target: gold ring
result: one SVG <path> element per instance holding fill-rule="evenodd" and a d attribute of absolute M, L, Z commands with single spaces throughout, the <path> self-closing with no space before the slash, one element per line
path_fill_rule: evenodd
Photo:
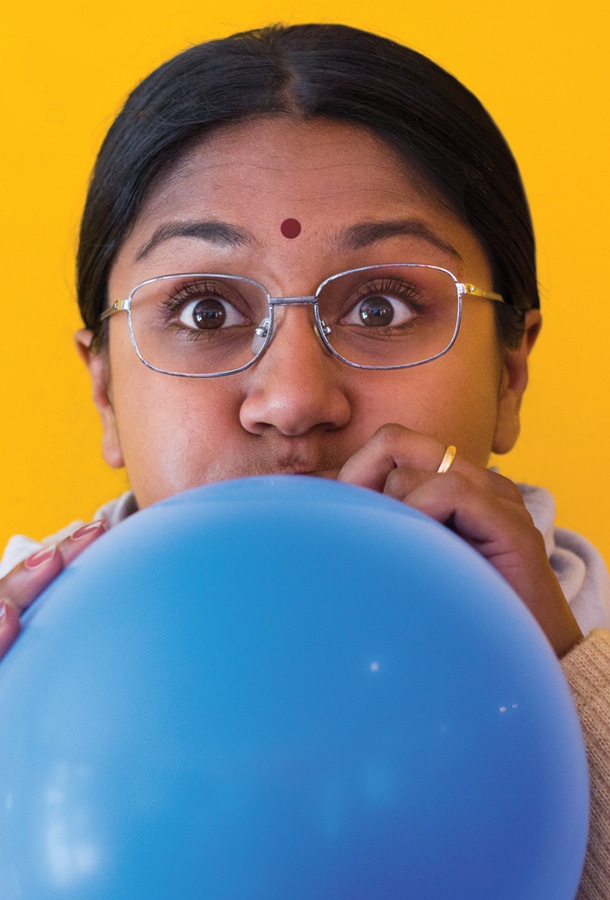
<path fill-rule="evenodd" d="M 456 447 L 452 445 L 447 445 L 445 452 L 437 471 L 438 474 L 444 474 L 448 472 L 452 465 L 456 457 L 457 452 Z"/>

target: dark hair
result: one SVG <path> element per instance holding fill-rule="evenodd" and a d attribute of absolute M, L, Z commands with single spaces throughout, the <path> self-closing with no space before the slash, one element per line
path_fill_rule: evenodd
<path fill-rule="evenodd" d="M 269 27 L 194 46 L 160 66 L 133 91 L 108 133 L 97 158 L 81 223 L 77 276 L 79 304 L 85 325 L 99 335 L 99 317 L 107 302 L 107 283 L 112 263 L 137 216 L 148 190 L 187 149 L 219 126 L 267 115 L 289 115 L 300 118 L 324 117 L 365 126 L 388 143 L 422 176 L 431 189 L 461 216 L 482 241 L 494 270 L 494 290 L 501 292 L 510 305 L 497 305 L 500 338 L 509 346 L 515 346 L 522 334 L 525 309 L 539 306 L 535 262 L 535 246 L 530 215 L 517 165 L 500 131 L 477 99 L 457 80 L 425 56 L 382 37 L 342 25 L 297 25 Z"/>

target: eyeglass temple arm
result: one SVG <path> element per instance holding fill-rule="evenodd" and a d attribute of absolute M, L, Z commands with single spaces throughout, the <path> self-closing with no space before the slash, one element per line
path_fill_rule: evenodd
<path fill-rule="evenodd" d="M 505 303 L 507 302 L 500 294 L 493 292 L 483 290 L 470 283 L 462 283 L 457 286 L 466 294 L 497 302 Z"/>
<path fill-rule="evenodd" d="M 99 316 L 99 321 L 103 321 L 113 315 L 117 312 L 130 309 L 129 299 L 124 300 L 120 300 L 116 301 Z"/>

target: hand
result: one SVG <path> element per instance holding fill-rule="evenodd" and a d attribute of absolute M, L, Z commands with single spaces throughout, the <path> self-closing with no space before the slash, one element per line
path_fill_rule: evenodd
<path fill-rule="evenodd" d="M 44 547 L 33 554 L 0 579 L 0 658 L 4 656 L 20 632 L 19 616 L 57 576 L 68 564 L 105 531 L 105 520 L 99 520 L 80 527 L 56 546 Z"/>
<path fill-rule="evenodd" d="M 583 637 L 547 558 L 543 537 L 536 528 L 516 485 L 499 474 L 475 465 L 458 455 L 450 470 L 444 474 L 436 473 L 446 447 L 438 440 L 398 425 L 385 425 L 377 431 L 369 441 L 346 462 L 337 480 L 374 489 L 402 501 L 446 525 L 473 547 L 495 568 L 514 589 L 538 621 L 558 656 L 562 656 Z"/>

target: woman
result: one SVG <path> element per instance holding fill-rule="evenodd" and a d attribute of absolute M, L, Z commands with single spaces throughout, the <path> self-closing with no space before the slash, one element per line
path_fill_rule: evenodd
<path fill-rule="evenodd" d="M 527 382 L 528 357 L 541 326 L 530 216 L 515 162 L 493 122 L 471 94 L 429 60 L 386 40 L 341 26 L 296 26 L 246 34 L 192 48 L 159 68 L 133 92 L 100 150 L 83 217 L 78 264 L 79 301 L 85 327 L 77 336 L 78 349 L 91 374 L 94 399 L 102 420 L 104 457 L 111 466 L 126 466 L 133 492 L 105 509 L 105 517 L 39 548 L 0 581 L 4 602 L 0 649 L 6 650 L 18 632 L 18 615 L 72 557 L 127 514 L 188 487 L 236 476 L 269 473 L 301 473 L 333 478 L 384 492 L 446 523 L 490 561 L 534 613 L 571 677 L 586 729 L 590 728 L 587 685 L 592 667 L 603 674 L 610 658 L 610 640 L 605 631 L 587 632 L 610 624 L 607 573 L 595 551 L 579 537 L 553 530 L 551 499 L 539 489 L 519 488 L 486 466 L 491 452 L 508 453 L 518 437 L 520 404 Z M 605 873 L 597 855 L 607 837 L 594 797 L 592 843 L 581 892 L 590 897 Z M 18 542 L 8 549 L 12 562 L 34 549 Z M 593 761 L 593 791 L 603 789 L 603 771 L 596 780 L 597 756 Z"/>

